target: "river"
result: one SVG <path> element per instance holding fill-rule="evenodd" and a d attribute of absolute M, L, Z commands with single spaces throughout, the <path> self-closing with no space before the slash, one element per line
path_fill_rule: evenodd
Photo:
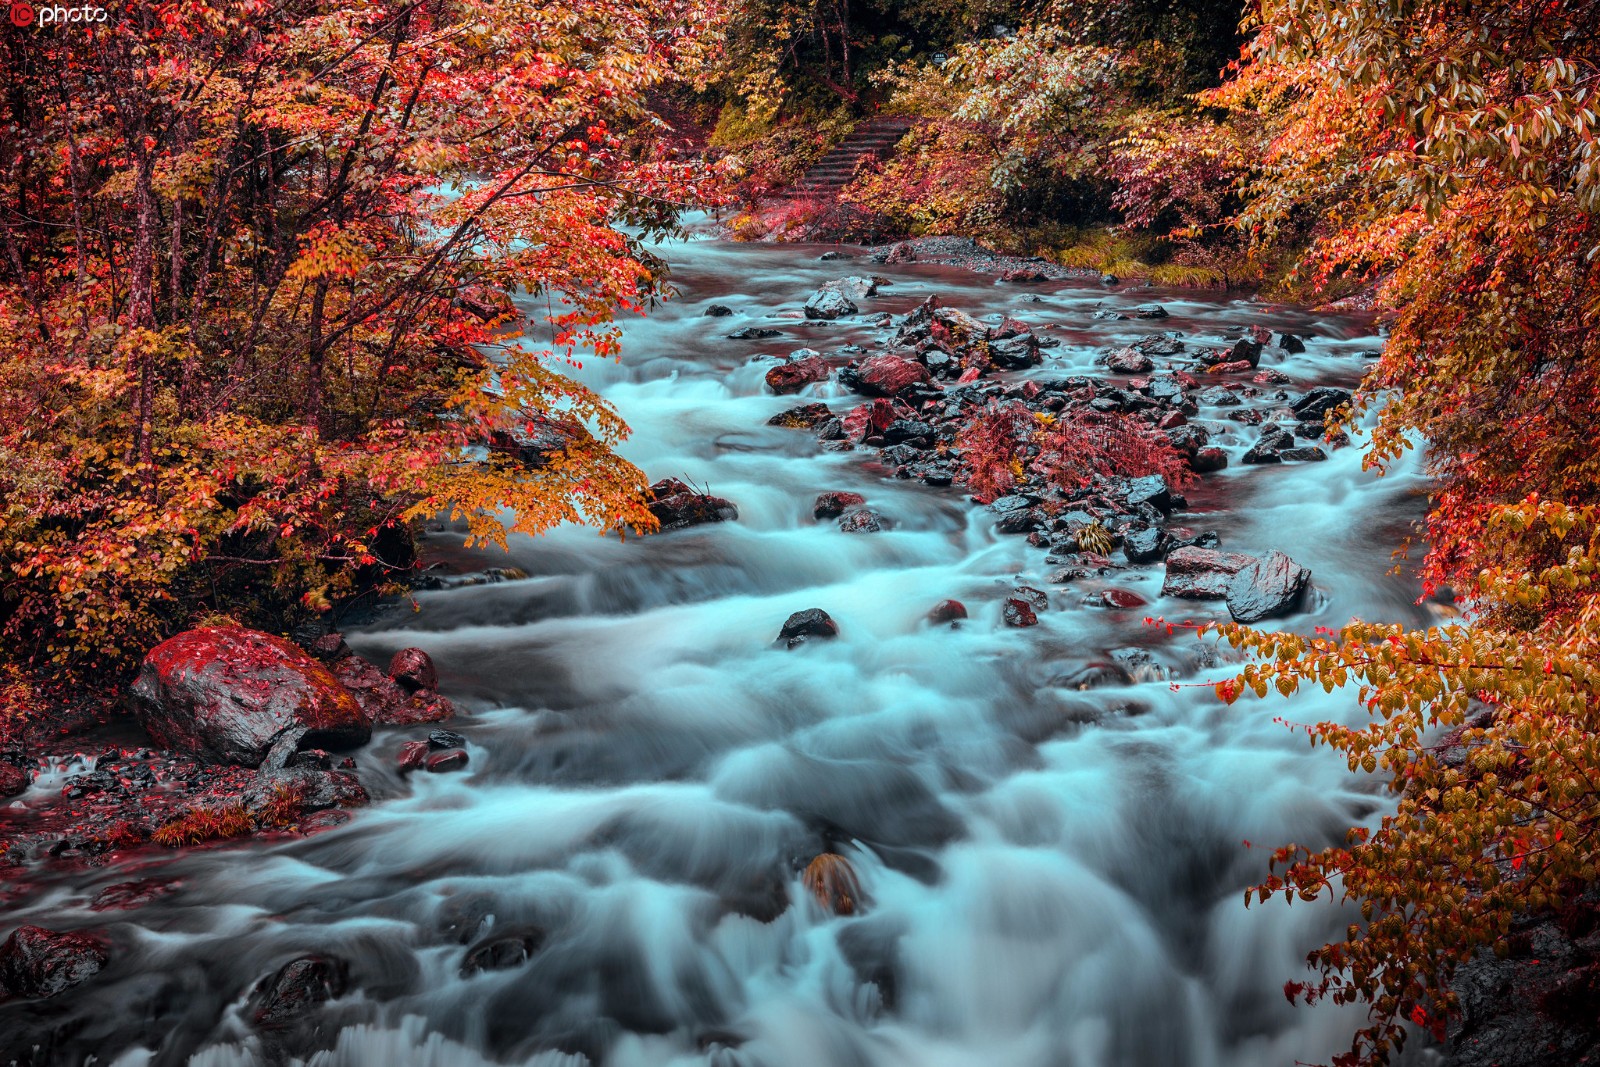
<path fill-rule="evenodd" d="M 622 362 L 592 362 L 578 373 L 613 402 L 635 431 L 623 451 L 653 478 L 682 477 L 738 504 L 739 520 L 621 542 L 578 528 L 514 541 L 509 554 L 462 551 L 459 530 L 428 533 L 429 558 L 458 573 L 513 566 L 526 576 L 421 592 L 347 635 L 354 649 L 378 661 L 411 644 L 433 654 L 471 756 L 466 774 L 397 776 L 391 753 L 418 730 L 381 732 L 357 761 L 374 802 L 346 825 L 307 839 L 146 858 L 136 875 L 180 879 L 180 891 L 123 914 L 85 911 L 98 889 L 133 876 L 127 868 L 83 871 L 36 898 L 13 921 L 108 926 L 117 961 L 99 980 L 25 1010 L 75 1034 L 65 1049 L 98 1049 L 97 1063 L 231 1065 L 714 1065 L 718 1067 L 1279 1067 L 1328 1060 L 1362 1021 L 1357 1009 L 1291 1007 L 1281 986 L 1305 976 L 1304 953 L 1344 928 L 1351 914 L 1328 905 L 1242 905 L 1275 844 L 1328 842 L 1383 810 L 1382 789 L 1273 719 L 1360 718 L 1350 693 L 1222 705 L 1202 682 L 1228 674 L 1189 634 L 1146 626 L 1144 617 L 1211 618 L 1221 606 L 1160 599 L 1161 564 L 1129 568 L 1112 582 L 1152 602 L 1131 612 L 1084 606 L 1100 580 L 1050 587 L 1051 606 L 1029 630 L 1002 626 L 1001 603 L 1016 582 L 1045 588 L 1044 551 L 992 530 L 996 517 L 952 489 L 889 478 L 864 452 L 821 452 L 809 433 L 765 425 L 800 400 L 858 403 L 834 382 L 795 398 L 770 395 L 760 354 L 872 344 L 887 335 L 867 314 L 906 312 L 932 293 L 978 317 L 1006 312 L 1061 340 L 1034 375 L 1096 374 L 1095 349 L 1169 328 L 1199 341 L 1251 323 L 1306 335 L 1307 351 L 1273 365 L 1303 387 L 1353 383 L 1380 342 L 1366 322 L 1200 292 L 1111 291 L 1092 281 L 1020 286 L 954 267 L 818 262 L 819 249 L 686 239 L 662 247 L 682 298 L 627 324 Z M 1191 489 L 1185 525 L 1218 531 L 1228 551 L 1285 551 L 1314 572 L 1314 606 L 1286 623 L 1299 630 L 1362 618 L 1424 622 L 1412 580 L 1389 574 L 1392 552 L 1422 510 L 1416 469 L 1372 477 L 1348 447 L 1323 462 L 1254 467 L 1237 463 L 1256 432 L 1234 424 L 1230 466 Z M 306 952 L 347 961 L 348 989 L 295 1032 L 261 1034 L 245 1020 L 252 985 Z M 798 309 L 823 280 L 870 270 L 892 281 L 851 320 L 808 325 Z M 801 888 L 799 870 L 830 849 L 855 865 L 865 902 L 857 915 L 826 913 Z M 893 525 L 883 533 L 850 536 L 810 515 L 822 490 L 856 490 Z M 492 931 L 526 931 L 537 947 L 522 966 L 461 976 L 464 944 Z M 1058 683 L 1114 650 L 1138 646 L 1155 656 L 1137 682 L 1083 690 Z M 773 642 L 787 615 L 814 606 L 832 614 L 841 637 L 784 651 Z M 1155 300 L 1168 309 L 1165 322 L 1093 319 L 1091 311 Z M 928 625 L 927 610 L 953 596 L 972 612 L 959 627 Z M 736 342 L 726 335 L 745 325 L 777 326 L 782 338 Z M 704 317 L 711 300 L 733 307 L 731 317 Z"/>

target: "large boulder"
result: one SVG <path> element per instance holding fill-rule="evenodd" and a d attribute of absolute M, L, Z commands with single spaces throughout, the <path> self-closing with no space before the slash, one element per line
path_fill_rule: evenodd
<path fill-rule="evenodd" d="M 1311 579 L 1311 572 L 1281 552 L 1274 551 L 1235 572 L 1226 588 L 1226 604 L 1234 621 L 1247 624 L 1294 613 L 1300 608 Z"/>
<path fill-rule="evenodd" d="M 821 289 L 838 291 L 851 301 L 857 301 L 877 295 L 879 280 L 873 277 L 856 275 L 835 279 L 824 283 Z"/>
<path fill-rule="evenodd" d="M 726 499 L 699 492 L 681 480 L 668 478 L 650 485 L 648 508 L 658 519 L 662 532 L 705 523 L 737 520 L 738 514 L 736 506 Z"/>
<path fill-rule="evenodd" d="M 839 377 L 841 382 L 856 392 L 869 396 L 894 397 L 917 386 L 930 384 L 931 377 L 926 367 L 915 361 L 892 355 L 879 355 L 863 360 L 859 365 L 842 370 Z"/>
<path fill-rule="evenodd" d="M 108 958 L 105 948 L 98 940 L 85 934 L 58 932 L 35 926 L 21 926 L 12 932 L 0 948 L 0 1000 L 11 998 L 33 999 L 53 996 L 94 976 L 106 965 Z"/>
<path fill-rule="evenodd" d="M 347 748 L 365 743 L 371 735 L 371 721 L 358 702 L 327 667 L 285 639 L 240 627 L 222 626 L 189 630 L 156 646 L 147 655 L 132 690 L 142 724 L 162 746 L 231 763 L 258 767 L 275 748 L 284 757 L 298 747 Z"/>
<path fill-rule="evenodd" d="M 1165 579 L 1161 592 L 1163 596 L 1204 600 L 1222 600 L 1226 598 L 1233 576 L 1256 561 L 1251 556 L 1184 545 L 1167 554 Z"/>

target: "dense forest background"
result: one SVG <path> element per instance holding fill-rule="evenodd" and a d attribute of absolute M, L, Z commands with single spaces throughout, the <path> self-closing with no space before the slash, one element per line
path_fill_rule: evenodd
<path fill-rule="evenodd" d="M 1285 849 L 1261 896 L 1358 896 L 1369 921 L 1311 957 L 1318 976 L 1289 995 L 1369 1002 L 1373 1017 L 1344 1062 L 1383 1061 L 1413 1025 L 1438 1031 L 1453 1006 L 1452 969 L 1478 949 L 1502 946 L 1516 915 L 1581 901 L 1600 862 L 1600 671 L 1595 427 L 1600 403 L 1600 182 L 1595 174 L 1600 8 L 1587 0 L 1365 1 L 1044 3 L 534 2 L 177 0 L 131 5 L 102 27 L 11 27 L 0 43 L 0 679 L 11 715 L 36 717 L 82 694 L 84 678 L 121 679 L 156 640 L 219 615 L 281 632 L 409 574 L 413 523 L 441 511 L 466 517 L 483 540 L 575 519 L 621 533 L 651 528 L 643 475 L 611 451 L 627 429 L 604 401 L 561 373 L 564 361 L 615 356 L 614 317 L 648 309 L 669 285 L 647 242 L 687 205 L 718 208 L 735 236 L 870 240 L 956 232 L 1078 266 L 1170 284 L 1247 284 L 1311 302 L 1358 293 L 1389 321 L 1390 342 L 1347 418 L 1374 420 L 1372 467 L 1424 446 L 1435 486 L 1424 536 L 1427 591 L 1452 588 L 1467 613 L 1459 623 L 1416 633 L 1370 621 L 1315 635 L 1224 632 L 1259 657 L 1220 697 L 1345 686 L 1373 712 L 1367 728 L 1307 727 L 1357 769 L 1388 774 L 1398 809 L 1375 831 L 1328 850 Z M 767 200 L 867 115 L 916 119 L 897 155 L 858 174 L 836 203 Z M 517 290 L 547 304 L 544 321 L 519 324 L 508 299 Z M 1438 757 L 1442 729 L 1471 754 L 1463 763 Z"/>

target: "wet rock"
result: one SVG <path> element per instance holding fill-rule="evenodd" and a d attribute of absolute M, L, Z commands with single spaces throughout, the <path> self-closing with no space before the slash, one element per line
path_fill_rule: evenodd
<path fill-rule="evenodd" d="M 89 906 L 91 911 L 126 910 L 135 909 L 174 892 L 179 884 L 174 881 L 153 879 L 117 883 L 106 887 L 94 897 Z"/>
<path fill-rule="evenodd" d="M 788 648 L 793 648 L 811 639 L 830 639 L 838 637 L 839 629 L 836 623 L 827 612 L 819 608 L 812 608 L 793 613 L 786 621 L 780 631 L 779 641 L 786 643 Z"/>
<path fill-rule="evenodd" d="M 1143 374 L 1152 370 L 1155 365 L 1148 355 L 1130 347 L 1111 350 L 1103 358 L 1104 365 L 1112 372 L 1126 374 Z"/>
<path fill-rule="evenodd" d="M 680 480 L 669 478 L 650 485 L 648 507 L 658 520 L 663 532 L 706 523 L 737 520 L 738 514 L 736 506 L 726 499 L 699 492 Z"/>
<path fill-rule="evenodd" d="M 822 284 L 821 290 L 834 290 L 844 295 L 848 300 L 856 301 L 876 296 L 878 292 L 879 278 L 858 275 L 839 278 Z"/>
<path fill-rule="evenodd" d="M 438 688 L 437 672 L 430 655 L 420 648 L 411 647 L 398 650 L 391 659 L 388 672 L 390 678 L 410 693 L 421 689 L 432 690 Z"/>
<path fill-rule="evenodd" d="M 1313 462 L 1324 461 L 1328 458 L 1326 452 L 1318 446 L 1298 446 L 1282 450 L 1279 454 L 1279 459 L 1283 462 Z"/>
<path fill-rule="evenodd" d="M 1171 510 L 1175 501 L 1167 480 L 1160 474 L 1129 479 L 1123 490 L 1123 499 L 1131 506 L 1147 504 L 1163 512 Z"/>
<path fill-rule="evenodd" d="M 427 743 L 431 750 L 447 750 L 464 748 L 466 743 L 465 737 L 458 733 L 446 730 L 436 730 L 429 733 Z"/>
<path fill-rule="evenodd" d="M 773 367 L 765 374 L 765 383 L 772 392 L 779 395 L 795 394 L 811 384 L 828 380 L 830 372 L 828 365 L 821 357 L 813 356 L 789 361 Z"/>
<path fill-rule="evenodd" d="M 856 366 L 843 368 L 839 375 L 840 382 L 857 393 L 869 396 L 894 397 L 918 386 L 930 384 L 932 380 L 926 367 L 912 360 L 888 354 L 869 358 Z"/>
<path fill-rule="evenodd" d="M 302 646 L 316 658 L 326 664 L 336 663 L 354 654 L 342 634 L 334 632 L 320 635 L 314 638 L 308 643 Z"/>
<path fill-rule="evenodd" d="M 1130 563 L 1139 564 L 1154 562 L 1161 559 L 1168 546 L 1168 537 L 1160 527 L 1151 526 L 1129 531 L 1124 535 L 1123 552 Z"/>
<path fill-rule="evenodd" d="M 511 969 L 525 964 L 544 942 L 544 931 L 529 927 L 514 931 L 501 931 L 480 941 L 467 950 L 459 970 L 460 976 L 466 978 L 482 972 Z"/>
<path fill-rule="evenodd" d="M 409 725 L 443 721 L 454 716 L 454 705 L 447 699 L 428 687 L 409 690 L 362 658 L 352 656 L 331 665 L 332 673 L 361 706 L 363 711 L 374 725 Z"/>
<path fill-rule="evenodd" d="M 335 749 L 364 744 L 371 735 L 371 721 L 355 698 L 324 665 L 282 638 L 238 627 L 209 627 L 183 632 L 148 652 L 132 690 L 141 723 L 162 746 L 246 766 L 259 766 L 276 745 L 285 753 L 307 743 Z"/>
<path fill-rule="evenodd" d="M 1275 369 L 1268 368 L 1260 370 L 1251 380 L 1254 384 L 1266 386 L 1287 384 L 1293 380 L 1286 374 Z"/>
<path fill-rule="evenodd" d="M 847 509 L 865 504 L 865 497 L 858 493 L 843 491 L 830 491 L 818 494 L 813 507 L 813 515 L 815 519 L 820 520 L 840 517 Z"/>
<path fill-rule="evenodd" d="M 1101 277 L 1101 282 L 1105 285 L 1116 285 L 1120 283 L 1119 277 L 1112 273 L 1106 272 Z"/>
<path fill-rule="evenodd" d="M 705 309 L 703 313 L 706 317 L 725 317 L 733 314 L 733 309 L 725 304 L 715 303 L 710 303 Z"/>
<path fill-rule="evenodd" d="M 396 766 L 402 774 L 424 768 L 430 750 L 429 745 L 424 741 L 407 741 L 401 747 L 396 758 Z"/>
<path fill-rule="evenodd" d="M 1274 551 L 1236 571 L 1226 588 L 1226 604 L 1234 621 L 1247 624 L 1294 613 L 1300 608 L 1312 576 L 1309 571 L 1281 552 Z"/>
<path fill-rule="evenodd" d="M 1281 454 L 1284 450 L 1295 447 L 1294 437 L 1289 431 L 1279 426 L 1273 425 L 1263 427 L 1261 435 L 1242 458 L 1242 462 L 1249 464 L 1269 464 L 1282 462 Z"/>
<path fill-rule="evenodd" d="M 960 601 L 953 599 L 947 599 L 937 604 L 928 614 L 928 621 L 934 625 L 953 624 L 958 621 L 968 618 L 967 608 Z"/>
<path fill-rule="evenodd" d="M 886 444 L 914 443 L 921 448 L 929 447 L 938 434 L 938 428 L 930 423 L 914 419 L 897 419 L 884 430 L 883 437 Z"/>
<path fill-rule="evenodd" d="M 769 419 L 766 424 L 791 429 L 808 429 L 817 427 L 833 418 L 832 413 L 825 403 L 809 403 L 785 410 Z"/>
<path fill-rule="evenodd" d="M 780 330 L 762 327 L 745 327 L 728 335 L 729 339 L 742 340 L 766 339 L 777 338 L 782 334 Z"/>
<path fill-rule="evenodd" d="M 492 434 L 489 443 L 490 450 L 511 456 L 527 466 L 537 469 L 547 466 L 553 458 L 573 445 L 590 439 L 589 433 L 581 424 L 540 414 L 534 414 L 527 417 L 523 424 L 515 428 L 498 430 Z"/>
<path fill-rule="evenodd" d="M 1166 573 L 1161 595 L 1187 599 L 1222 600 L 1226 598 L 1234 575 L 1256 561 L 1251 556 L 1183 545 L 1173 550 L 1166 558 Z"/>
<path fill-rule="evenodd" d="M 1094 600 L 1100 606 L 1121 610 L 1129 610 L 1146 605 L 1147 601 L 1137 594 L 1127 590 L 1113 588 L 1102 591 Z"/>
<path fill-rule="evenodd" d="M 1033 587 L 1023 586 L 1017 586 L 1012 591 L 1011 596 L 1025 601 L 1036 611 L 1043 611 L 1047 609 L 1049 604 L 1048 594 L 1044 591 Z"/>
<path fill-rule="evenodd" d="M 1052 678 L 1049 684 L 1054 687 L 1082 691 L 1112 686 L 1128 685 L 1132 680 L 1125 670 L 1115 663 L 1089 663 L 1076 671 Z"/>
<path fill-rule="evenodd" d="M 1036 283 L 1047 281 L 1050 277 L 1045 271 L 1035 268 L 1011 268 L 1002 272 L 999 277 L 1000 281 L 1010 283 Z"/>
<path fill-rule="evenodd" d="M 54 996 L 93 977 L 105 967 L 109 958 L 105 948 L 97 939 L 83 933 L 54 931 L 36 926 L 26 925 L 16 928 L 0 947 L 0 998 L 36 999 Z"/>
<path fill-rule="evenodd" d="M 884 523 L 880 515 L 869 509 L 863 508 L 851 511 L 843 516 L 838 525 L 841 531 L 847 533 L 872 533 L 881 532 L 884 527 Z"/>
<path fill-rule="evenodd" d="M 1249 337 L 1242 337 L 1224 348 L 1209 351 L 1200 356 L 1200 363 L 1219 369 L 1224 366 L 1232 364 L 1247 364 L 1242 370 L 1255 369 L 1259 365 L 1263 345 L 1258 341 Z"/>
<path fill-rule="evenodd" d="M 1198 473 L 1208 473 L 1223 470 L 1228 466 L 1228 458 L 1226 452 L 1218 447 L 1212 446 L 1199 449 L 1195 454 L 1191 462 L 1191 468 Z"/>
<path fill-rule="evenodd" d="M 309 955 L 290 961 L 276 973 L 260 983 L 254 993 L 252 1017 L 258 1026 L 269 1028 L 282 1027 L 298 1021 L 315 1008 L 342 995 L 348 987 L 347 967 L 344 961 L 329 956 Z"/>
<path fill-rule="evenodd" d="M 458 748 L 432 753 L 426 758 L 425 769 L 430 773 L 449 773 L 464 770 L 469 762 L 469 754 L 463 749 Z"/>
<path fill-rule="evenodd" d="M 31 782 L 31 776 L 23 769 L 9 762 L 0 761 L 0 798 L 7 798 L 19 795 L 27 790 Z"/>
<path fill-rule="evenodd" d="M 831 261 L 848 260 L 854 258 L 852 254 L 841 250 L 831 250 L 821 254 L 818 258 L 821 261 Z"/>
<path fill-rule="evenodd" d="M 1323 422 L 1327 414 L 1351 402 L 1353 398 L 1350 391 L 1332 387 L 1323 386 L 1314 388 L 1301 397 L 1292 402 L 1290 406 L 1297 419 L 1303 422 Z"/>
<path fill-rule="evenodd" d="M 1014 627 L 1027 627 L 1037 625 L 1038 621 L 1036 613 L 1031 603 L 1026 599 L 1013 596 L 1006 600 L 1003 610 L 1003 620 L 1006 625 Z"/>
<path fill-rule="evenodd" d="M 1138 305 L 1133 312 L 1134 316 L 1139 319 L 1156 320 L 1168 318 L 1168 314 L 1163 306 L 1153 303 Z"/>
<path fill-rule="evenodd" d="M 1286 333 L 1277 334 L 1276 345 L 1289 353 L 1301 353 L 1306 350 L 1302 339 L 1293 333 Z"/>
<path fill-rule="evenodd" d="M 1041 362 L 1040 346 L 1036 337 L 1030 333 L 1008 339 L 990 341 L 988 345 L 988 355 L 993 366 L 1003 369 L 1018 370 L 1037 365 Z"/>
<path fill-rule="evenodd" d="M 831 320 L 857 313 L 859 309 L 855 303 L 840 290 L 832 288 L 822 288 L 805 303 L 804 312 L 806 318 L 812 320 Z"/>

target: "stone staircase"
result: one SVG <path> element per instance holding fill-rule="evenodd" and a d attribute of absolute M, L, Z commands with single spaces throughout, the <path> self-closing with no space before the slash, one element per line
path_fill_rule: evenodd
<path fill-rule="evenodd" d="M 913 119 L 902 117 L 878 117 L 862 121 L 838 144 L 808 169 L 798 182 L 777 194 L 787 199 L 809 199 L 832 198 L 849 181 L 862 161 L 869 158 L 881 159 L 890 154 L 896 144 L 915 123 Z"/>

